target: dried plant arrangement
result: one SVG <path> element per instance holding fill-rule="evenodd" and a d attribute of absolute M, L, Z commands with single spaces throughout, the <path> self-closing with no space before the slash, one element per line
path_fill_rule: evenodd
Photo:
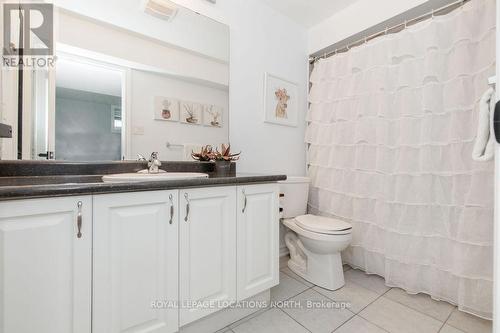
<path fill-rule="evenodd" d="M 231 153 L 231 146 L 230 144 L 226 146 L 225 144 L 222 144 L 220 152 L 218 149 L 216 149 L 214 161 L 223 161 L 230 162 L 239 160 L 241 153 L 241 152 L 234 154 Z"/>
<path fill-rule="evenodd" d="M 213 147 L 210 145 L 206 145 L 208 146 L 203 146 L 200 152 L 196 153 L 192 151 L 191 155 L 193 159 L 198 161 L 205 162 L 214 160 L 215 156 L 215 152 L 213 151 Z"/>

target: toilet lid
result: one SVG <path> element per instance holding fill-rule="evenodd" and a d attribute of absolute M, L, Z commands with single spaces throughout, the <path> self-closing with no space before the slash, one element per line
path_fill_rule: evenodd
<path fill-rule="evenodd" d="M 344 221 L 336 219 L 312 215 L 308 215 L 300 216 L 295 218 L 297 225 L 306 230 L 319 233 L 328 234 L 332 234 L 343 231 L 347 231 L 352 229 L 352 225 Z"/>

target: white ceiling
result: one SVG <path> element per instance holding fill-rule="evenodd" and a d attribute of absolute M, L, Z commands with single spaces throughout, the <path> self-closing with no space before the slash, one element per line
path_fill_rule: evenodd
<path fill-rule="evenodd" d="M 308 28 L 317 24 L 349 6 L 358 0 L 260 0 L 262 1 L 271 7 L 289 17 L 298 23 Z"/>

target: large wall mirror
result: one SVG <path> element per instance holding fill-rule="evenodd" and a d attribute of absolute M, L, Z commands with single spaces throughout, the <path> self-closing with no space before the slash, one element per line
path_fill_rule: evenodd
<path fill-rule="evenodd" d="M 166 0 L 91 0 L 79 1 L 55 0 L 55 44 L 57 61 L 54 69 L 24 71 L 23 78 L 22 136 L 13 139 L 12 149 L 3 152 L 4 156 L 21 159 L 82 161 L 134 160 L 139 154 L 147 157 L 153 151 L 158 152 L 162 160 L 190 160 L 190 152 L 206 144 L 218 145 L 229 141 L 229 30 L 227 26 Z"/>

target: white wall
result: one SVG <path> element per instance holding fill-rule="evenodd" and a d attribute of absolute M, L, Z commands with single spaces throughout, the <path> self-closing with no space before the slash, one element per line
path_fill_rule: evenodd
<path fill-rule="evenodd" d="M 184 150 L 180 147 L 167 148 L 165 143 L 179 144 L 218 144 L 227 142 L 229 125 L 227 121 L 228 103 L 228 95 L 227 91 L 179 80 L 162 75 L 140 71 L 132 70 L 131 77 L 131 104 L 131 125 L 132 129 L 131 146 L 131 158 L 140 154 L 147 157 L 153 150 L 159 152 L 161 160 L 182 160 Z M 208 127 L 201 125 L 189 125 L 184 123 L 154 120 L 154 100 L 155 96 L 167 97 L 204 104 L 222 106 L 224 110 L 223 124 L 221 128 Z M 143 135 L 134 134 L 134 128 L 140 128 Z"/>
<path fill-rule="evenodd" d="M 234 149 L 242 152 L 242 157 L 238 164 L 238 170 L 242 172 L 258 172 L 283 173 L 291 175 L 305 175 L 305 146 L 304 142 L 305 118 L 307 107 L 308 69 L 307 30 L 257 0 L 218 0 L 215 6 L 203 0 L 174 0 L 178 3 L 229 25 L 231 34 L 230 75 L 230 140 Z M 263 111 L 264 75 L 266 71 L 295 82 L 299 85 L 300 112 L 299 117 L 299 126 L 295 128 L 268 124 L 263 123 Z"/>
<path fill-rule="evenodd" d="M 309 54 L 312 54 L 364 30 L 376 25 L 422 4 L 428 2 L 428 0 L 384 0 L 380 1 L 366 0 L 358 0 L 350 6 L 309 29 L 308 38 L 308 46 Z"/>

